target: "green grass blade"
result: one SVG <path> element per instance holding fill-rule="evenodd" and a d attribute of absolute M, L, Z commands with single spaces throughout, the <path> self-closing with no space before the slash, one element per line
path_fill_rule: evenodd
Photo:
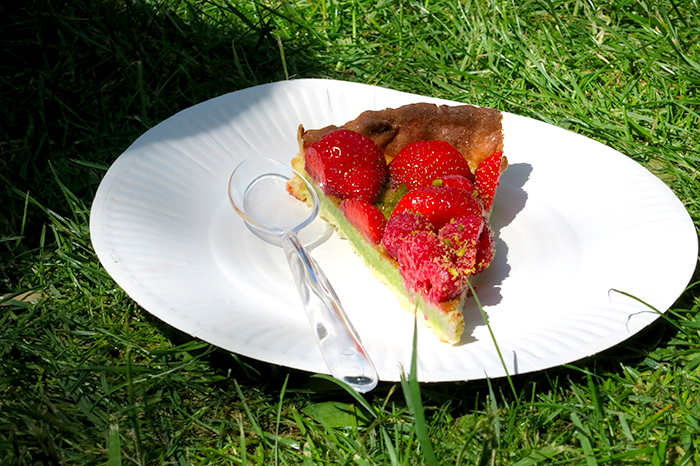
<path fill-rule="evenodd" d="M 435 455 L 426 420 L 421 395 L 420 383 L 418 382 L 417 353 L 417 317 L 414 316 L 414 327 L 412 347 L 412 354 L 410 371 L 407 378 L 402 370 L 401 379 L 401 384 L 408 408 L 414 418 L 414 428 L 425 462 L 430 466 L 438 466 L 439 463 Z"/>
<path fill-rule="evenodd" d="M 576 436 L 579 440 L 583 451 L 585 461 L 587 466 L 597 466 L 598 463 L 595 457 L 595 454 L 591 440 L 590 433 L 576 413 L 571 413 L 571 419 L 572 423 L 576 429 Z"/>
<path fill-rule="evenodd" d="M 277 409 L 277 415 L 275 425 L 275 440 L 274 444 L 275 460 L 275 465 L 278 465 L 280 460 L 279 455 L 279 431 L 281 419 L 283 403 L 284 398 L 289 376 L 287 376 L 281 389 L 279 401 Z"/>
<path fill-rule="evenodd" d="M 375 407 L 374 407 L 358 392 L 352 387 L 344 382 L 326 374 L 316 374 L 312 377 L 323 379 L 332 382 L 340 387 L 349 393 L 372 417 L 377 418 L 378 414 Z"/>
<path fill-rule="evenodd" d="M 119 426 L 116 424 L 111 424 L 109 427 L 108 439 L 107 443 L 108 453 L 108 466 L 122 466 L 121 447 L 121 442 L 119 430 Z"/>

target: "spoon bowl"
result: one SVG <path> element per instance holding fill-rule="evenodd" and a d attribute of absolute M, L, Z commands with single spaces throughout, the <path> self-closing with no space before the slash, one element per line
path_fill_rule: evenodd
<path fill-rule="evenodd" d="M 282 246 L 282 237 L 286 231 L 297 234 L 314 220 L 319 210 L 319 203 L 317 194 L 306 181 L 310 200 L 309 204 L 298 201 L 286 191 L 286 182 L 295 174 L 294 170 L 275 160 L 263 158 L 251 158 L 244 161 L 234 170 L 229 183 L 229 197 L 234 208 L 244 220 L 246 225 L 256 236 L 273 245 Z"/>
<path fill-rule="evenodd" d="M 319 213 L 319 199 L 313 187 L 299 174 L 300 179 L 305 183 L 308 193 L 308 204 L 300 201 L 289 194 L 286 189 L 287 181 L 297 173 L 277 160 L 263 158 L 249 158 L 240 163 L 232 173 L 229 183 L 229 198 L 235 210 L 243 219 L 248 229 L 261 239 L 283 249 L 295 280 L 296 286 L 310 322 L 323 359 L 332 375 L 362 393 L 372 390 L 378 384 L 378 376 L 375 368 L 330 283 L 315 260 L 308 253 L 297 236 L 301 230 L 311 224 Z"/>

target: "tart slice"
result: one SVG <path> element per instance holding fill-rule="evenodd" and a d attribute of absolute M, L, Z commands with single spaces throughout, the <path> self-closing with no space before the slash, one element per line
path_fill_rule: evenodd
<path fill-rule="evenodd" d="M 299 153 L 292 161 L 292 167 L 309 181 L 320 197 L 321 216 L 333 225 L 341 237 L 345 238 L 375 276 L 389 287 L 404 308 L 415 313 L 442 341 L 451 344 L 459 343 L 464 327 L 462 308 L 469 291 L 468 279 L 488 267 L 494 255 L 494 234 L 488 221 L 496 188 L 508 161 L 503 157 L 502 114 L 495 109 L 465 105 L 447 106 L 419 103 L 397 108 L 365 112 L 343 125 L 310 130 L 300 126 L 298 131 Z M 306 200 L 305 185 L 293 177 L 288 184 L 288 190 L 299 199 Z"/>

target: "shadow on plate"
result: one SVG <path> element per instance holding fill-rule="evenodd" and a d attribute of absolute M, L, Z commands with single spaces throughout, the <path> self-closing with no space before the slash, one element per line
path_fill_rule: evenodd
<path fill-rule="evenodd" d="M 472 285 L 475 289 L 482 307 L 491 307 L 497 305 L 503 299 L 500 290 L 501 285 L 510 273 L 510 266 L 508 262 L 508 246 L 500 237 L 500 230 L 510 224 L 523 209 L 527 201 L 527 192 L 522 188 L 529 178 L 532 171 L 532 165 L 525 163 L 511 164 L 501 178 L 491 219 L 491 224 L 495 234 L 496 256 L 488 269 L 477 276 L 472 281 Z M 463 311 L 465 327 L 462 339 L 456 346 L 461 346 L 476 341 L 473 335 L 475 328 L 486 325 L 476 301 L 473 297 L 467 299 Z"/>

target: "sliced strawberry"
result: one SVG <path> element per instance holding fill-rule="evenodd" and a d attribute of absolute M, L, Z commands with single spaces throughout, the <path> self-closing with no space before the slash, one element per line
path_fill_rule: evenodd
<path fill-rule="evenodd" d="M 405 211 L 412 211 L 423 215 L 438 229 L 454 218 L 471 215 L 478 216 L 484 216 L 484 208 L 472 193 L 462 189 L 450 187 L 427 186 L 411 191 L 403 197 L 394 210 L 394 214 Z"/>
<path fill-rule="evenodd" d="M 422 231 L 428 231 L 435 232 L 434 228 L 428 219 L 424 215 L 409 211 L 405 211 L 394 214 L 388 221 L 381 241 L 387 252 L 390 256 L 396 257 L 400 246 L 403 241 L 408 235 Z"/>
<path fill-rule="evenodd" d="M 458 296 L 462 291 L 464 284 L 463 278 L 459 272 L 455 270 L 450 260 L 451 252 L 434 231 L 420 231 L 406 236 L 401 243 L 397 256 L 401 273 L 408 289 L 421 293 L 433 302 L 442 302 Z"/>
<path fill-rule="evenodd" d="M 477 246 L 486 222 L 481 216 L 467 216 L 460 217 L 446 224 L 439 232 L 439 236 L 446 244 L 453 254 L 453 262 L 456 268 L 462 273 L 467 276 L 475 272 L 475 268 L 477 257 Z"/>
<path fill-rule="evenodd" d="M 460 152 L 447 142 L 438 140 L 436 141 L 418 141 L 410 144 L 401 150 L 389 165 L 390 175 L 392 186 L 406 184 L 410 190 L 431 185 L 433 181 L 447 175 L 460 175 L 470 179 L 474 178 L 467 162 Z"/>
<path fill-rule="evenodd" d="M 381 241 L 385 228 L 387 222 L 385 217 L 379 209 L 374 205 L 361 199 L 354 198 L 352 199 L 347 199 L 341 202 L 340 208 L 350 223 L 356 227 L 365 238 L 365 239 L 373 244 L 377 244 Z"/>
<path fill-rule="evenodd" d="M 480 236 L 477 248 L 475 267 L 475 273 L 480 273 L 489 266 L 493 259 L 495 254 L 495 236 L 493 230 L 487 222 Z"/>
<path fill-rule="evenodd" d="M 375 201 L 388 175 L 388 169 L 385 158 L 381 150 L 368 138 L 358 133 L 342 129 L 327 134 L 318 141 L 307 148 L 305 154 L 305 169 L 315 183 L 321 187 L 325 194 L 334 196 L 341 199 L 358 198 L 371 203 Z"/>
<path fill-rule="evenodd" d="M 496 152 L 481 162 L 477 168 L 475 174 L 475 185 L 484 206 L 487 212 L 491 211 L 496 189 L 499 184 L 500 178 L 502 172 L 503 152 Z"/>

